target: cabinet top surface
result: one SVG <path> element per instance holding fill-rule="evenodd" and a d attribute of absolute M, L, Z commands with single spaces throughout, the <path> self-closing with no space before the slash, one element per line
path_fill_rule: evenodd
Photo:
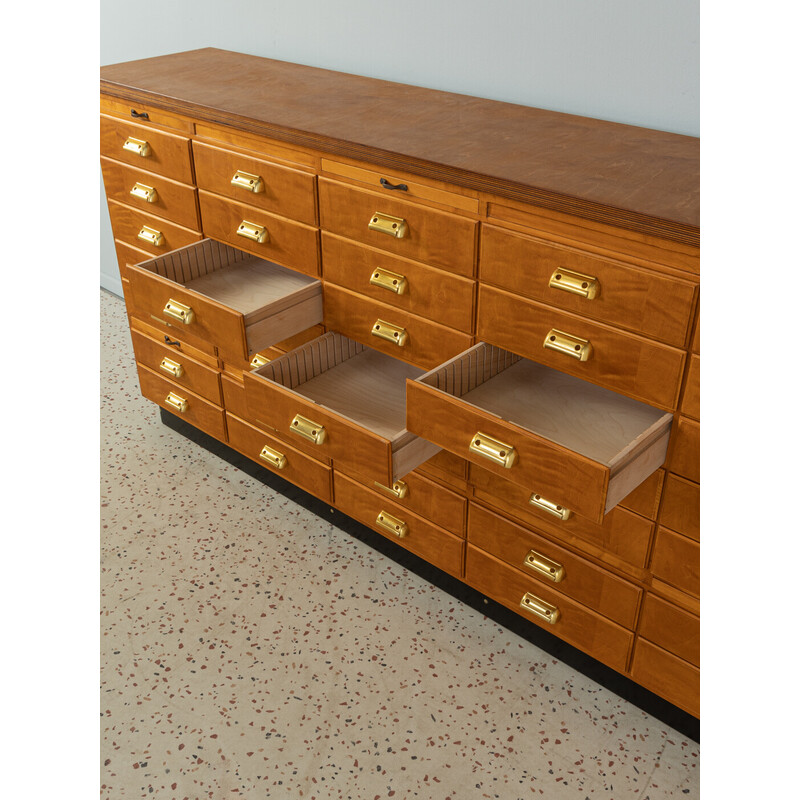
<path fill-rule="evenodd" d="M 212 48 L 191 51 L 101 67 L 101 92 L 133 102 L 147 103 L 213 122 L 328 152 L 413 172 L 472 188 L 637 230 L 689 242 L 696 240 L 699 223 L 699 142 L 697 138 L 315 68 Z"/>

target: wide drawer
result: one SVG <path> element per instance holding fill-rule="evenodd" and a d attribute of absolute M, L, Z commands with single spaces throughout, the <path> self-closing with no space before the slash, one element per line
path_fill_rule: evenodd
<path fill-rule="evenodd" d="M 228 439 L 230 446 L 257 463 L 313 495 L 327 502 L 332 502 L 331 484 L 332 480 L 332 470 L 327 466 L 231 414 L 227 412 Z"/>
<path fill-rule="evenodd" d="M 467 548 L 465 581 L 474 588 L 591 656 L 620 672 L 624 672 L 633 641 L 633 633 L 567 597 L 554 587 L 547 586 L 517 569 L 509 566 L 468 543 Z"/>
<path fill-rule="evenodd" d="M 638 631 L 639 635 L 697 666 L 700 661 L 700 621 L 698 617 L 649 592 L 645 595 Z"/>
<path fill-rule="evenodd" d="M 607 513 L 663 464 L 666 455 L 672 415 L 482 342 L 408 384 L 406 422 L 408 430 L 533 492 L 559 512 L 565 509 L 599 523 Z"/>
<path fill-rule="evenodd" d="M 458 578 L 462 576 L 464 540 L 451 534 L 382 496 L 365 488 L 358 483 L 344 476 L 341 472 L 334 471 L 334 495 L 337 508 L 440 569 Z"/>
<path fill-rule="evenodd" d="M 700 716 L 700 680 L 698 668 L 640 637 L 636 645 L 631 670 L 633 680 L 696 717 Z"/>
<path fill-rule="evenodd" d="M 335 332 L 329 332 L 253 371 L 243 374 L 249 417 L 275 430 L 282 436 L 289 435 L 299 448 L 315 456 L 330 458 L 346 470 L 387 485 L 403 477 L 438 451 L 438 447 L 405 430 L 405 380 L 419 377 L 421 370 L 363 345 Z"/>
<path fill-rule="evenodd" d="M 202 239 L 202 234 L 194 230 L 184 227 L 160 217 L 149 214 L 124 204 L 109 199 L 108 204 L 109 214 L 115 238 L 153 255 L 160 255 L 186 246 Z"/>
<path fill-rule="evenodd" d="M 692 283 L 641 269 L 613 260 L 600 258 L 570 248 L 484 224 L 481 233 L 481 280 L 535 300 L 572 312 L 652 337 L 677 347 L 685 347 L 696 287 Z"/>
<path fill-rule="evenodd" d="M 131 267 L 128 271 L 136 309 L 146 319 L 151 316 L 188 334 L 215 344 L 221 353 L 247 359 L 259 351 L 322 321 L 322 293 L 319 281 L 210 239 L 200 242 Z"/>
<path fill-rule="evenodd" d="M 198 187 L 233 199 L 275 214 L 311 225 L 317 225 L 315 179 L 314 175 L 232 151 L 215 147 L 195 141 L 193 147 L 196 178 Z"/>
<path fill-rule="evenodd" d="M 677 588 L 694 596 L 699 596 L 700 590 L 700 547 L 697 542 L 659 525 L 651 561 L 651 570 L 654 576 Z"/>
<path fill-rule="evenodd" d="M 700 485 L 669 473 L 665 481 L 660 521 L 664 525 L 697 541 L 700 541 Z"/>
<path fill-rule="evenodd" d="M 467 539 L 469 543 L 530 575 L 535 581 L 558 591 L 631 630 L 635 627 L 641 593 L 641 589 L 540 536 L 493 513 L 474 503 L 470 503 Z"/>
<path fill-rule="evenodd" d="M 320 178 L 319 185 L 321 226 L 326 230 L 410 259 L 427 263 L 470 278 L 475 274 L 477 223 L 469 219 L 394 198 Z"/>
<path fill-rule="evenodd" d="M 686 355 L 683 351 L 520 297 L 490 286 L 481 285 L 478 294 L 477 338 L 536 361 L 645 402 L 671 411 L 676 408 Z"/>

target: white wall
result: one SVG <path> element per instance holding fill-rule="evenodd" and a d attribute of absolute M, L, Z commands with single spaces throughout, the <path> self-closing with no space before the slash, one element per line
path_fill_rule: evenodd
<path fill-rule="evenodd" d="M 100 24 L 101 65 L 209 46 L 423 86 L 697 136 L 699 132 L 699 0 L 405 0 L 393 3 L 386 0 L 139 0 L 102 0 Z M 101 285 L 119 293 L 119 282 L 108 214 L 104 201 L 101 228 Z"/>

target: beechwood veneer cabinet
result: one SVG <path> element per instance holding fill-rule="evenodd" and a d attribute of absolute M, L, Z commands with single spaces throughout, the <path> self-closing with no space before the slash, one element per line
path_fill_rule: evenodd
<path fill-rule="evenodd" d="M 173 414 L 551 633 L 695 717 L 699 716 L 699 139 L 348 75 L 214 49 L 204 49 L 104 67 L 101 71 L 101 162 L 142 394 Z"/>

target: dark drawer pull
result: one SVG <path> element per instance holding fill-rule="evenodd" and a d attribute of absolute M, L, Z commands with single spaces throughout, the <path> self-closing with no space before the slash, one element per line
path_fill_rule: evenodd
<path fill-rule="evenodd" d="M 380 178 L 380 183 L 383 187 L 391 190 L 395 190 L 408 191 L 408 186 L 405 184 L 391 184 L 388 180 L 384 178 Z"/>
<path fill-rule="evenodd" d="M 134 109 L 131 109 L 131 116 L 134 118 L 148 120 L 149 122 L 149 114 L 146 112 L 138 112 Z"/>

